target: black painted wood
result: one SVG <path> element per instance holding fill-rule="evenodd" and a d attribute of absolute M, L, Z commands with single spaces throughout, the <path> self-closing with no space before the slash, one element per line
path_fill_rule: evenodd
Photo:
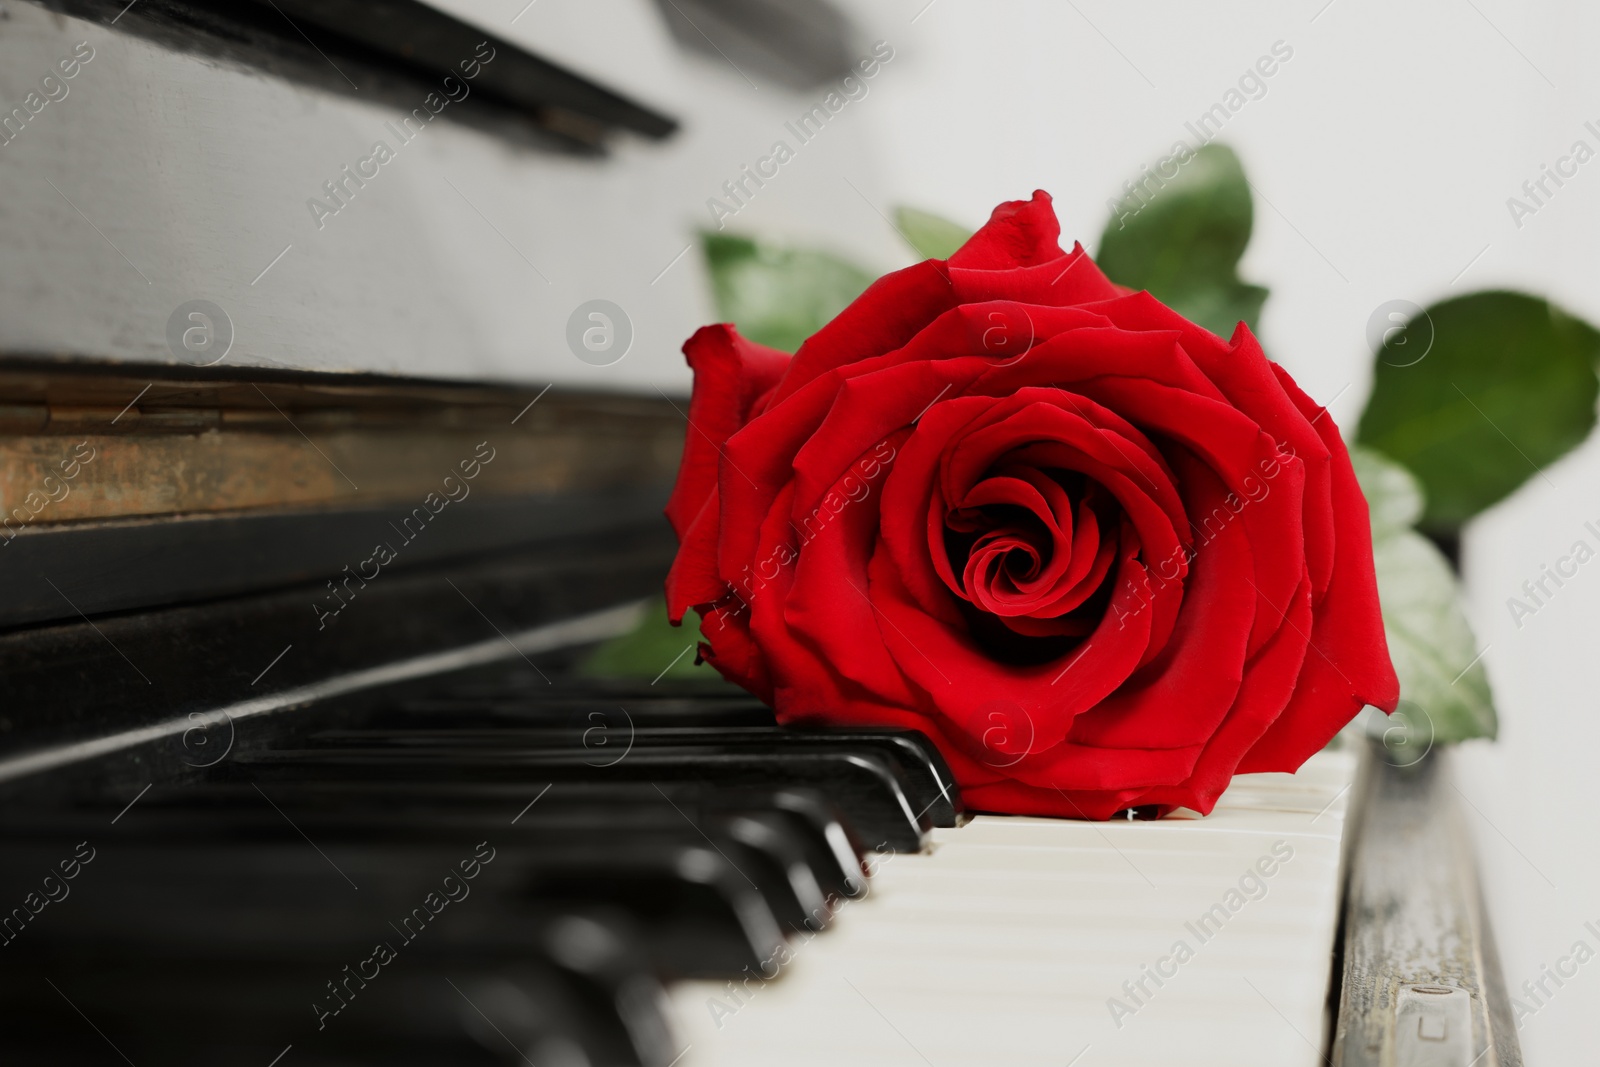
<path fill-rule="evenodd" d="M 321 585 L 321 601 L 337 606 L 325 582 L 340 582 L 372 556 L 375 542 L 392 546 L 396 559 L 381 569 L 379 579 L 416 566 L 632 526 L 665 525 L 660 518 L 666 491 L 625 490 L 522 497 L 473 496 L 442 512 L 409 542 L 393 524 L 409 513 L 401 504 L 135 519 L 29 527 L 0 544 L 0 628 L 212 599 L 300 583 Z"/>
<path fill-rule="evenodd" d="M 610 129 L 626 129 L 657 139 L 673 133 L 678 123 L 668 115 L 415 0 L 138 0 L 43 0 L 49 8 L 151 39 L 167 48 L 206 55 L 330 91 L 377 101 L 411 111 L 430 92 L 441 92 L 442 78 L 461 75 L 460 62 L 474 58 L 480 42 L 487 42 L 495 57 L 471 81 L 470 106 L 446 108 L 449 118 L 491 128 L 505 136 L 526 139 L 531 132 L 542 146 L 593 153 L 601 147 L 599 136 Z"/>
<path fill-rule="evenodd" d="M 672 555 L 672 535 L 658 519 L 647 526 L 537 544 L 516 550 L 382 576 L 357 592 L 331 624 L 321 625 L 317 608 L 329 594 L 323 585 L 305 585 L 175 607 L 65 622 L 0 634 L 0 761 L 162 723 L 356 671 L 475 643 L 655 594 Z M 254 738 L 278 731 L 282 711 L 237 726 L 214 717 L 196 720 L 201 733 L 187 737 L 169 734 L 78 770 L 78 776 L 99 775 L 137 789 L 153 780 L 182 779 L 211 756 L 195 747 L 209 735 L 247 748 Z M 51 775 L 43 775 L 32 787 L 51 788 Z M 522 662 L 508 645 L 506 657 Z"/>

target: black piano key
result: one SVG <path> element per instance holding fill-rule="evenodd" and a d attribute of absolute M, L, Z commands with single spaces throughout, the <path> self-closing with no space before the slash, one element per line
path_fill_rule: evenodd
<path fill-rule="evenodd" d="M 537 796 L 537 807 L 528 807 L 526 816 L 538 820 L 557 817 L 551 812 L 599 807 L 604 816 L 625 824 L 639 807 L 659 812 L 669 806 L 690 825 L 736 813 L 781 818 L 801 848 L 812 873 L 826 896 L 837 899 L 858 897 L 867 889 L 860 848 L 831 804 L 817 791 L 801 789 L 719 789 L 687 783 L 659 786 L 648 783 L 564 783 L 559 790 L 544 792 L 508 783 L 370 782 L 332 780 L 276 783 L 273 800 L 288 807 L 328 806 L 336 810 L 357 810 L 375 807 L 425 818 L 440 810 L 476 809 L 488 823 L 519 811 Z M 140 803 L 178 803 L 259 807 L 264 801 L 253 785 L 231 782 L 207 782 L 156 792 Z M 106 803 L 120 810 L 120 799 Z"/>
<path fill-rule="evenodd" d="M 106 1063 L 109 1039 L 131 1062 L 172 1064 L 271 1063 L 292 1045 L 296 1064 L 472 1064 L 578 1062 L 619 1067 L 665 1067 L 677 1054 L 658 983 L 626 955 L 627 938 L 591 916 L 568 916 L 550 925 L 543 944 L 514 962 L 486 966 L 484 960 L 447 954 L 412 955 L 404 948 L 380 967 L 371 945 L 294 961 L 217 954 L 176 955 L 154 944 L 144 957 L 121 955 L 98 946 L 70 946 L 20 955 L 0 978 L 0 995 L 11 1010 L 0 1034 L 0 1057 L 8 1064 Z"/>
<path fill-rule="evenodd" d="M 825 893 L 834 900 L 860 897 L 867 889 L 867 875 L 862 862 L 864 849 L 845 824 L 835 805 L 817 790 L 798 788 L 737 788 L 709 787 L 698 784 L 568 783 L 547 797 L 561 803 L 603 799 L 613 802 L 625 796 L 648 799 L 650 793 L 667 795 L 678 809 L 696 821 L 714 813 L 759 813 L 765 816 L 781 816 L 804 849 L 809 865 Z"/>
<path fill-rule="evenodd" d="M 719 820 L 724 831 L 753 853 L 760 855 L 786 879 L 790 892 L 777 898 L 773 913 L 786 930 L 808 929 L 814 931 L 825 929 L 831 921 L 833 907 L 815 871 L 811 868 L 807 852 L 784 818 L 776 813 L 738 812 Z"/>
<path fill-rule="evenodd" d="M 246 754 L 215 769 L 221 777 L 236 775 L 264 783 L 339 778 L 378 781 L 485 782 L 518 783 L 537 789 L 547 784 L 582 782 L 667 784 L 690 783 L 741 788 L 809 787 L 825 792 L 852 825 L 853 833 L 870 848 L 918 852 L 931 825 L 926 813 L 919 813 L 907 798 L 897 766 L 876 752 L 794 745 L 779 752 L 728 752 L 709 747 L 669 749 L 639 747 L 609 765 L 596 766 L 593 754 L 580 750 L 520 750 L 515 748 L 469 747 L 359 749 L 330 747 L 275 750 Z"/>
<path fill-rule="evenodd" d="M 433 717 L 426 726 L 393 722 L 387 715 L 363 727 L 319 731 L 306 740 L 308 745 L 447 747 L 451 746 L 512 745 L 564 749 L 581 748 L 598 764 L 621 758 L 635 746 L 710 745 L 721 749 L 783 752 L 789 746 L 829 746 L 870 749 L 892 761 L 900 773 L 909 799 L 917 811 L 927 814 L 933 826 L 955 827 L 964 813 L 950 770 L 933 745 L 917 731 L 862 728 L 812 729 L 748 726 L 657 725 L 653 704 L 640 704 L 633 709 L 590 712 L 595 718 L 564 727 L 488 725 L 479 713 L 464 710 L 447 723 Z"/>
<path fill-rule="evenodd" d="M 529 847 L 585 835 L 606 841 L 609 847 L 626 850 L 641 835 L 657 841 L 670 836 L 694 845 L 700 836 L 717 848 L 762 892 L 779 923 L 786 928 L 824 929 L 831 916 L 830 892 L 836 897 L 851 886 L 841 886 L 834 867 L 837 861 L 824 841 L 819 851 L 815 828 L 781 810 L 750 809 L 723 803 L 695 814 L 659 790 L 636 791 L 628 804 L 583 802 L 563 795 L 516 822 L 514 831 L 498 830 L 505 808 L 417 806 L 401 792 L 368 799 L 366 803 L 330 809 L 315 799 L 275 787 L 276 814 L 267 810 L 265 794 L 249 787 L 167 789 L 147 800 L 135 830 L 149 825 L 153 813 L 179 812 L 190 833 L 204 825 L 221 838 L 251 830 L 264 821 L 275 827 L 280 814 L 305 830 L 333 840 L 391 840 L 395 831 L 408 840 L 425 820 L 430 838 L 451 831 L 462 833 L 491 832 L 496 839 Z M 219 804 L 231 805 L 227 816 L 216 810 Z M 812 868 L 813 858 L 821 861 L 820 870 Z"/>
<path fill-rule="evenodd" d="M 813 874 L 827 896 L 837 899 L 856 898 L 867 889 L 860 845 L 841 820 L 833 804 L 813 789 L 713 789 L 693 783 L 567 783 L 550 795 L 517 783 L 413 781 L 343 781 L 331 779 L 275 783 L 273 797 L 287 807 L 324 806 L 337 810 L 379 807 L 392 811 L 407 811 L 420 820 L 439 808 L 478 808 L 487 824 L 519 812 L 537 796 L 541 813 L 549 808 L 594 805 L 655 808 L 671 803 L 692 824 L 717 814 L 757 812 L 782 816 L 802 846 Z M 169 789 L 161 786 L 140 801 L 141 806 L 178 803 L 257 808 L 267 802 L 254 786 L 243 782 L 207 781 Z M 124 807 L 124 797 L 86 795 L 78 805 L 108 820 Z M 629 812 L 621 811 L 615 817 L 626 821 Z"/>
<path fill-rule="evenodd" d="M 763 799 L 797 826 L 803 826 L 812 831 L 802 838 L 808 849 L 813 870 L 818 872 L 825 891 L 835 898 L 855 899 L 865 894 L 867 887 L 867 873 L 861 861 L 863 849 L 835 816 L 831 806 L 813 791 L 791 789 L 775 791 Z M 742 794 L 732 791 L 721 791 L 712 797 L 712 803 L 740 804 Z"/>
<path fill-rule="evenodd" d="M 758 700 L 746 691 L 713 675 L 703 678 L 663 678 L 650 682 L 634 678 L 589 677 L 538 672 L 518 659 L 506 662 L 441 676 L 424 683 L 410 683 L 389 692 L 399 699 L 443 697 L 526 699 L 627 700 L 664 699 L 761 704 Z"/>
<path fill-rule="evenodd" d="M 761 869 L 756 853 L 732 838 L 709 839 L 688 827 L 667 823 L 640 834 L 604 836 L 593 827 L 534 828 L 525 834 L 460 826 L 339 823 L 298 816 L 292 826 L 273 811 L 213 813 L 195 810 L 152 808 L 138 824 L 99 846 L 92 877 L 71 884 L 71 925 L 59 927 L 47 906 L 40 917 L 58 938 L 114 942 L 155 938 L 168 946 L 227 944 L 250 954 L 306 951 L 357 933 L 409 933 L 428 916 L 416 911 L 429 893 L 453 922 L 427 931 L 431 942 L 453 942 L 461 951 L 489 954 L 520 950 L 519 937 L 550 913 L 604 904 L 636 916 L 655 966 L 663 974 L 703 977 L 729 976 L 772 956 L 782 944 L 782 930 L 759 883 L 783 877 Z M 44 838 L 0 844 L 0 888 L 27 892 L 27 875 L 73 853 L 58 823 L 34 827 Z M 494 859 L 480 868 L 494 877 L 473 883 L 459 871 L 485 833 Z M 454 919 L 461 914 L 495 916 L 486 926 Z M 461 907 L 451 908 L 449 892 L 461 895 Z M 766 892 L 778 896 L 787 886 L 766 885 Z M 7 870 L 25 879 L 13 886 Z"/>
<path fill-rule="evenodd" d="M 777 723 L 771 710 L 756 700 L 622 697 L 558 697 L 535 692 L 513 696 L 470 697 L 459 694 L 412 698 L 392 704 L 381 704 L 357 717 L 366 725 L 405 728 L 416 726 L 446 728 L 473 722 L 486 726 L 500 724 L 509 726 L 563 723 L 580 732 L 591 729 L 615 730 L 628 723 L 659 726 L 699 726 L 711 728 L 774 727 Z"/>

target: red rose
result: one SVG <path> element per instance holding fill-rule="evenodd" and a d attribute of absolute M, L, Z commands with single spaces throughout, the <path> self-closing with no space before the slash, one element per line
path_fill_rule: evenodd
<path fill-rule="evenodd" d="M 729 325 L 702 328 L 683 349 L 696 375 L 685 451 L 668 515 L 682 543 L 666 585 L 672 620 L 694 607 L 702 615 L 703 659 L 774 706 L 780 721 L 913 727 L 935 740 L 975 810 L 1104 818 L 1135 804 L 1210 810 L 1235 772 L 1295 770 L 1368 703 L 1392 711 L 1399 693 L 1380 618 L 1366 505 L 1334 422 L 1270 361 L 1243 324 L 1226 343 L 1153 299 L 1111 284 L 1079 245 L 1063 254 L 1048 194 L 1005 204 L 949 261 L 930 260 L 883 277 L 791 356 L 744 340 Z"/>

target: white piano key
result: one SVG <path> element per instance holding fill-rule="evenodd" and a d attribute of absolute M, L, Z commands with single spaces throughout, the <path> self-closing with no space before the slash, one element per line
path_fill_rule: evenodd
<path fill-rule="evenodd" d="M 1298 773 L 1239 777 L 1209 818 L 1186 814 L 1160 821 L 1097 823 L 980 815 L 963 827 L 936 831 L 928 853 L 881 858 L 868 898 L 844 905 L 832 930 L 793 941 L 774 981 L 752 972 L 740 983 L 682 982 L 671 991 L 684 1050 L 677 1067 L 770 1064 L 1042 1065 L 1084 1067 L 1166 1064 L 1287 1067 L 1319 1064 L 1337 913 L 1344 812 L 1357 761 L 1352 753 L 1329 751 L 1316 756 Z"/>

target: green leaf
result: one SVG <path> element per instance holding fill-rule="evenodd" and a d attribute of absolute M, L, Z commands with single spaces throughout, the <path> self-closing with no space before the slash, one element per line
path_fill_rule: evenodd
<path fill-rule="evenodd" d="M 673 627 L 668 620 L 665 602 L 653 604 L 633 630 L 610 640 L 597 647 L 577 668 L 577 673 L 588 677 L 671 678 L 717 678 L 716 672 L 708 665 L 696 665 L 694 649 L 700 637 L 697 618 L 692 612 L 685 617 L 682 627 Z"/>
<path fill-rule="evenodd" d="M 1157 169 L 1135 184 L 1135 191 L 1113 202 L 1113 215 L 1102 235 L 1096 261 L 1111 280 L 1135 289 L 1144 289 L 1191 320 L 1226 338 L 1242 319 L 1254 329 L 1268 290 L 1240 281 L 1236 267 L 1249 242 L 1253 220 L 1251 191 L 1235 152 L 1220 144 L 1208 144 L 1186 157 L 1170 157 L 1178 173 L 1169 179 Z"/>
<path fill-rule="evenodd" d="M 1424 734 L 1406 741 L 1449 742 L 1497 735 L 1497 719 L 1487 678 L 1474 635 L 1462 609 L 1459 583 L 1449 564 L 1435 546 L 1410 526 L 1424 508 L 1422 487 L 1404 467 L 1371 450 L 1357 447 L 1351 453 L 1356 473 L 1366 495 L 1372 517 L 1375 564 L 1387 640 L 1400 685 L 1403 710 L 1407 712 L 1407 732 Z M 1385 733 L 1391 724 L 1380 716 L 1372 717 L 1374 733 Z"/>
<path fill-rule="evenodd" d="M 1422 526 L 1448 531 L 1506 496 L 1587 437 L 1595 423 L 1595 406 L 1600 387 L 1593 365 L 1600 352 L 1600 332 L 1541 298 L 1510 292 L 1488 290 L 1434 304 L 1401 329 L 1390 332 L 1377 353 L 1373 390 L 1359 425 L 1358 439 L 1408 466 L 1422 482 L 1428 499 Z"/>
<path fill-rule="evenodd" d="M 1368 503 L 1371 524 L 1375 538 L 1409 530 L 1416 525 L 1424 510 L 1424 497 L 1420 483 L 1406 468 L 1371 449 L 1355 446 L 1350 449 L 1352 466 Z"/>
<path fill-rule="evenodd" d="M 918 254 L 927 259 L 947 259 L 971 237 L 974 231 L 942 217 L 919 209 L 902 206 L 895 209 L 896 224 L 901 234 Z"/>
<path fill-rule="evenodd" d="M 736 325 L 745 338 L 789 352 L 841 311 L 874 280 L 874 275 L 828 252 L 785 247 L 734 236 L 705 232 L 703 240 L 719 316 Z"/>

